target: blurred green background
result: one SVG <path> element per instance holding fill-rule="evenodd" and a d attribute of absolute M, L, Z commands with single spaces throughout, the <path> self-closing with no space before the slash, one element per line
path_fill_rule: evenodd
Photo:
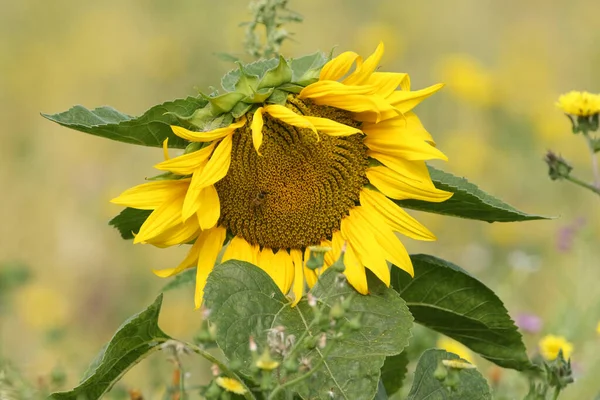
<path fill-rule="evenodd" d="M 161 150 L 113 142 L 59 127 L 38 115 L 62 111 L 77 103 L 91 108 L 107 104 L 134 116 L 155 104 L 209 90 L 234 65 L 217 59 L 215 52 L 243 53 L 244 29 L 239 24 L 250 19 L 246 1 L 165 0 L 81 2 L 66 1 L 2 0 L 0 19 L 0 119 L 2 123 L 0 154 L 0 363 L 7 363 L 35 386 L 49 386 L 51 371 L 67 373 L 66 387 L 76 383 L 83 370 L 124 319 L 148 305 L 166 282 L 154 276 L 150 270 L 173 266 L 183 256 L 185 248 L 163 250 L 124 242 L 106 222 L 121 209 L 107 201 L 154 172 L 151 166 L 162 158 Z M 429 252 L 454 262 L 469 270 L 499 294 L 513 316 L 531 312 L 543 318 L 542 331 L 524 336 L 532 355 L 541 334 L 562 334 L 575 344 L 573 359 L 579 380 L 565 391 L 564 399 L 592 399 L 600 390 L 597 377 L 600 373 L 600 338 L 595 330 L 600 317 L 600 199 L 565 182 L 551 182 L 542 159 L 547 149 L 553 149 L 572 162 L 579 177 L 592 179 L 584 140 L 571 134 L 569 121 L 553 106 L 559 94 L 571 90 L 600 91 L 600 32 L 598 25 L 600 2 L 580 0 L 553 4 L 543 1 L 424 0 L 419 2 L 377 1 L 291 1 L 289 7 L 305 16 L 305 23 L 287 26 L 296 36 L 284 45 L 285 56 L 298 56 L 317 50 L 354 50 L 366 56 L 383 40 L 387 49 L 382 64 L 383 70 L 409 72 L 415 89 L 442 81 L 448 86 L 418 107 L 416 111 L 450 160 L 443 168 L 468 179 L 523 211 L 559 217 L 554 220 L 511 224 L 490 224 L 415 213 L 440 239 L 432 243 L 404 242 L 411 252 Z M 165 332 L 189 340 L 199 327 L 201 317 L 194 311 L 191 289 L 167 294 L 160 322 Z M 123 380 L 122 389 L 141 389 L 148 399 L 156 399 L 170 380 L 172 367 L 163 355 L 134 368 Z M 476 360 L 485 374 L 503 390 L 519 390 L 525 381 L 510 373 L 500 373 L 482 360 Z M 208 365 L 200 363 L 196 376 L 208 376 Z"/>

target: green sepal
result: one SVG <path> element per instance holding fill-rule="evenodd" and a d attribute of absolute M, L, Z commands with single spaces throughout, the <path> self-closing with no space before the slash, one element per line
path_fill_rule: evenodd
<path fill-rule="evenodd" d="M 264 76 L 261 80 L 258 86 L 259 89 L 266 88 L 275 88 L 287 83 L 291 82 L 292 76 L 292 70 L 287 62 L 283 56 L 279 56 L 279 64 L 274 68 L 267 71 Z"/>
<path fill-rule="evenodd" d="M 270 97 L 274 90 L 273 88 L 262 88 L 264 89 L 260 89 L 249 96 L 246 96 L 242 101 L 242 102 L 247 103 L 264 103 L 266 99 Z"/>
<path fill-rule="evenodd" d="M 219 96 L 211 98 L 207 98 L 212 107 L 213 115 L 218 115 L 223 113 L 228 112 L 241 100 L 248 94 L 240 92 L 230 92 Z M 248 93 L 251 94 L 252 92 Z"/>
<path fill-rule="evenodd" d="M 208 105 L 202 108 L 196 110 L 192 116 L 188 121 L 191 124 L 200 129 L 202 129 L 219 114 L 213 107 L 210 102 Z"/>
<path fill-rule="evenodd" d="M 321 70 L 328 60 L 324 53 L 319 51 L 290 61 L 290 65 L 293 72 L 292 82 L 304 86 L 314 82 L 316 77 L 317 81 Z"/>
<path fill-rule="evenodd" d="M 267 103 L 283 105 L 287 102 L 288 93 L 278 89 L 274 89 L 273 93 L 266 101 Z"/>
<path fill-rule="evenodd" d="M 235 118 L 240 118 L 241 116 L 246 114 L 253 106 L 253 104 L 248 104 L 242 101 L 237 103 L 231 111 L 231 115 Z"/>
<path fill-rule="evenodd" d="M 285 92 L 293 93 L 297 94 L 301 92 L 304 87 L 297 84 L 291 83 L 287 83 L 278 87 L 278 90 L 287 91 Z"/>
<path fill-rule="evenodd" d="M 235 85 L 235 92 L 243 94 L 246 96 L 251 96 L 258 88 L 259 80 L 259 76 L 250 73 L 245 69 L 243 64 L 238 63 L 240 74 L 239 78 Z"/>

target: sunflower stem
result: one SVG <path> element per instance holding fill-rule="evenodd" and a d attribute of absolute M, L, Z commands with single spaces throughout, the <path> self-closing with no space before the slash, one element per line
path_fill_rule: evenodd
<path fill-rule="evenodd" d="M 197 346 L 193 344 L 185 342 L 185 345 L 190 349 L 212 363 L 218 366 L 220 370 L 224 373 L 229 377 L 237 380 L 246 390 L 244 394 L 244 398 L 248 400 L 257 400 L 254 395 L 246 384 L 235 372 L 228 368 L 228 366 L 223 363 L 209 353 Z"/>
<path fill-rule="evenodd" d="M 567 180 L 577 185 L 587 189 L 599 195 L 600 195 L 600 188 L 593 185 L 587 183 L 571 175 L 570 175 L 563 177 Z"/>

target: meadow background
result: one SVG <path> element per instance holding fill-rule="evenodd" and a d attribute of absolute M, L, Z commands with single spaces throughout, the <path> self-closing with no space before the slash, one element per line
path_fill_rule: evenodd
<path fill-rule="evenodd" d="M 244 29 L 239 24 L 250 19 L 246 1 L 166 0 L 84 2 L 24 0 L 1 0 L 0 27 L 0 188 L 0 366 L 34 386 L 47 388 L 52 376 L 66 375 L 65 389 L 75 384 L 97 351 L 128 316 L 148 306 L 166 282 L 150 271 L 174 265 L 184 254 L 185 248 L 164 250 L 123 241 L 107 221 L 121 210 L 107 201 L 154 173 L 151 166 L 163 158 L 161 150 L 113 142 L 63 128 L 40 117 L 39 112 L 56 113 L 78 103 L 90 108 L 106 104 L 133 116 L 160 102 L 208 91 L 233 64 L 219 60 L 214 52 L 241 54 Z M 588 152 L 582 139 L 571 135 L 569 122 L 554 105 L 559 94 L 573 89 L 600 92 L 600 2 L 591 0 L 549 3 L 545 1 L 427 0 L 416 2 L 380 1 L 290 1 L 290 8 L 304 15 L 305 23 L 287 26 L 296 36 L 283 49 L 286 56 L 298 56 L 320 49 L 354 50 L 367 56 L 382 39 L 385 43 L 384 70 L 409 72 L 414 89 L 442 81 L 448 85 L 415 110 L 451 161 L 435 164 L 477 183 L 480 187 L 524 211 L 558 217 L 549 221 L 493 225 L 414 212 L 438 237 L 438 242 L 426 243 L 404 240 L 410 252 L 428 252 L 463 266 L 499 294 L 514 318 L 525 312 L 538 315 L 544 323 L 539 334 L 524 334 L 530 353 L 535 354 L 538 338 L 547 333 L 563 335 L 574 343 L 573 360 L 578 381 L 564 392 L 564 399 L 593 399 L 600 391 L 600 337 L 595 329 L 600 317 L 600 198 L 564 182 L 551 182 L 542 159 L 547 149 L 553 149 L 572 162 L 577 175 L 591 180 Z M 131 370 L 110 398 L 120 398 L 130 389 L 141 389 L 147 399 L 158 399 L 171 378 L 172 365 L 160 353 Z M 194 312 L 191 289 L 167 293 L 160 324 L 168 334 L 190 340 L 200 327 L 200 313 Z M 479 358 L 476 362 L 493 385 L 522 395 L 525 381 L 510 372 L 502 372 Z M 209 366 L 195 358 L 185 361 L 199 382 L 208 380 Z M 422 340 L 436 340 L 423 332 Z"/>

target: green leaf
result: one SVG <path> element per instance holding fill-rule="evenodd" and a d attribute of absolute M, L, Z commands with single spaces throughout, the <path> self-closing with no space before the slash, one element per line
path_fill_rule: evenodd
<path fill-rule="evenodd" d="M 530 214 L 520 211 L 483 191 L 465 179 L 429 166 L 429 171 L 434 185 L 439 189 L 455 193 L 451 198 L 441 203 L 435 203 L 416 200 L 396 200 L 395 202 L 402 207 L 421 211 L 490 222 L 508 222 L 547 219 L 549 218 L 543 216 Z"/>
<path fill-rule="evenodd" d="M 315 75 L 315 73 L 321 70 L 328 60 L 326 55 L 322 52 L 319 51 L 312 54 L 300 57 L 299 58 L 290 60 L 290 66 L 292 70 L 292 83 L 300 83 Z M 318 79 L 318 72 L 316 76 Z"/>
<path fill-rule="evenodd" d="M 118 229 L 123 239 L 133 239 L 134 237 L 133 233 L 137 233 L 144 222 L 152 212 L 152 210 L 140 210 L 132 208 L 125 208 L 121 213 L 112 219 L 108 224 Z"/>
<path fill-rule="evenodd" d="M 424 352 L 420 358 L 416 368 L 413 385 L 408 396 L 407 400 L 483 400 L 492 399 L 491 393 L 485 378 L 475 369 L 469 369 L 455 370 L 458 374 L 459 381 L 453 391 L 447 388 L 434 376 L 434 372 L 438 366 L 441 360 L 448 360 L 459 359 L 458 355 L 437 349 L 431 349 Z"/>
<path fill-rule="evenodd" d="M 408 343 L 413 318 L 397 293 L 372 277 L 369 283 L 371 294 L 367 296 L 360 295 L 342 279 L 339 274 L 331 269 L 324 273 L 311 291 L 321 304 L 326 316 L 331 305 L 339 302 L 342 297 L 350 301 L 349 309 L 343 318 L 351 319 L 359 316 L 362 327 L 329 344 L 334 346 L 325 358 L 319 348 L 308 350 L 303 347 L 299 349 L 299 356 L 309 360 L 313 365 L 324 359 L 324 364 L 311 375 L 310 380 L 301 382 L 291 388 L 303 398 L 320 399 L 331 399 L 328 391 L 333 390 L 335 397 L 357 400 L 366 399 L 370 400 L 375 396 L 380 376 L 380 370 L 386 357 L 400 353 Z M 246 369 L 254 360 L 248 346 L 250 336 L 255 338 L 261 353 L 265 345 L 268 331 L 276 326 L 284 326 L 285 335 L 300 338 L 306 331 L 309 335 L 318 334 L 308 327 L 314 318 L 314 310 L 304 299 L 294 308 L 266 273 L 256 266 L 240 261 L 229 261 L 216 267 L 209 276 L 205 289 L 204 304 L 211 310 L 209 319 L 217 328 L 216 333 L 217 343 L 228 358 L 239 360 Z"/>
<path fill-rule="evenodd" d="M 277 67 L 279 61 L 278 57 L 266 60 L 262 59 L 242 66 L 247 74 L 256 75 L 260 80 L 267 71 Z M 224 75 L 221 81 L 221 85 L 226 91 L 231 92 L 235 91 L 235 87 L 241 76 L 241 71 L 239 67 L 230 71 Z"/>
<path fill-rule="evenodd" d="M 403 352 L 397 355 L 386 357 L 384 364 L 381 370 L 381 380 L 385 388 L 387 395 L 389 396 L 400 390 L 403 384 L 404 378 L 407 372 L 407 367 L 409 362 L 408 357 L 406 352 Z"/>
<path fill-rule="evenodd" d="M 429 255 L 411 255 L 415 273 L 413 278 L 399 268 L 392 268 L 392 286 L 406 302 L 416 322 L 457 340 L 490 361 L 502 367 L 520 370 L 530 369 L 532 365 L 527 356 L 521 335 L 517 330 L 502 302 L 493 291 L 459 267 L 451 263 Z"/>
<path fill-rule="evenodd" d="M 53 115 L 41 114 L 46 118 L 63 126 L 94 135 L 127 143 L 149 146 L 161 147 L 164 140 L 169 137 L 169 147 L 176 148 L 185 148 L 187 141 L 173 134 L 170 125 L 186 125 L 175 115 L 189 116 L 197 109 L 204 107 L 207 103 L 204 99 L 189 97 L 154 106 L 139 117 L 135 118 L 108 107 L 101 107 L 91 110 L 79 105 L 73 107 L 67 111 Z"/>
<path fill-rule="evenodd" d="M 158 319 L 162 301 L 162 293 L 147 309 L 133 316 L 123 323 L 106 347 L 96 358 L 88 370 L 79 386 L 68 392 L 59 392 L 51 395 L 49 399 L 62 400 L 93 400 L 100 399 L 112 386 L 117 381 L 132 367 L 152 352 L 158 350 L 161 343 L 171 338 L 158 328 Z"/>

